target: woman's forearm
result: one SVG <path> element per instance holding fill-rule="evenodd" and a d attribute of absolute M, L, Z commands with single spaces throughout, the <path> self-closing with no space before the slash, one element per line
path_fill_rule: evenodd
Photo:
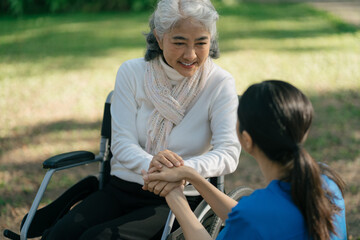
<path fill-rule="evenodd" d="M 189 167 L 183 167 L 188 169 L 185 169 L 184 173 L 185 179 L 193 185 L 205 200 L 211 207 L 218 217 L 219 216 L 222 220 L 226 220 L 233 207 L 236 206 L 237 202 L 222 192 L 214 186 L 208 181 L 199 174 L 193 169 Z"/>
<path fill-rule="evenodd" d="M 175 189 L 170 193 L 166 196 L 166 200 L 169 206 L 175 215 L 177 220 L 182 228 L 185 238 L 185 239 L 190 240 L 195 239 L 193 240 L 206 239 L 212 239 L 210 235 L 209 235 L 207 231 L 197 219 L 190 207 L 186 199 L 181 190 Z"/>

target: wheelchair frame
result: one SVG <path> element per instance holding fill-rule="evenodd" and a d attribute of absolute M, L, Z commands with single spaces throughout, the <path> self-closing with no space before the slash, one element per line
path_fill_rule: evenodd
<path fill-rule="evenodd" d="M 18 240 L 18 239 L 25 240 L 28 238 L 28 232 L 39 206 L 44 193 L 52 177 L 55 172 L 79 166 L 96 162 L 99 162 L 99 172 L 98 176 L 99 186 L 99 190 L 103 187 L 110 175 L 110 161 L 112 154 L 110 149 L 111 143 L 111 117 L 110 110 L 113 92 L 112 90 L 108 95 L 105 103 L 101 130 L 100 149 L 99 153 L 96 157 L 92 152 L 86 151 L 77 151 L 60 154 L 52 157 L 43 162 L 43 168 L 48 169 L 35 197 L 28 214 L 24 217 L 19 235 L 7 229 L 4 230 L 4 236 L 9 239 Z M 224 224 L 215 214 L 203 199 L 194 211 L 194 213 L 210 234 L 215 239 Z M 164 229 L 161 240 L 172 239 L 183 239 L 181 227 L 172 232 L 173 224 L 175 220 L 175 216 L 170 210 Z M 253 190 L 245 187 L 238 187 L 230 193 L 232 198 L 238 201 L 243 196 L 251 194 Z M 210 182 L 224 193 L 224 176 L 219 177 L 214 177 L 209 179 Z M 200 195 L 195 188 L 190 185 L 185 188 L 184 193 L 187 196 L 198 196 Z"/>

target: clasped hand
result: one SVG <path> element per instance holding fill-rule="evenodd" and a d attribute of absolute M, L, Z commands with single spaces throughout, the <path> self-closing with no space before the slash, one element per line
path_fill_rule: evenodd
<path fill-rule="evenodd" d="M 174 177 L 173 170 L 184 165 L 184 161 L 180 156 L 173 152 L 169 150 L 164 150 L 155 155 L 152 160 L 149 167 L 148 171 L 143 170 L 142 172 L 144 180 L 144 184 L 143 189 L 152 192 L 157 195 L 164 197 L 170 192 L 174 189 L 185 184 L 185 180 L 184 180 L 179 177 Z"/>

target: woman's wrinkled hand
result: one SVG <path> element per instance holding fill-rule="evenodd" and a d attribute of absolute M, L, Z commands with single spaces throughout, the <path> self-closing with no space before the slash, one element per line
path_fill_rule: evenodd
<path fill-rule="evenodd" d="M 177 154 L 169 150 L 164 150 L 162 151 L 161 151 L 154 156 L 150 164 L 149 169 L 153 168 L 154 167 L 158 169 L 160 169 L 164 166 L 168 167 L 169 168 L 183 166 L 184 164 L 184 160 Z"/>

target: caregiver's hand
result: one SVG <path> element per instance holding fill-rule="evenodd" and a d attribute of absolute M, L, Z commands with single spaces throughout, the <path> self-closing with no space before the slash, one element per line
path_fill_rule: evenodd
<path fill-rule="evenodd" d="M 182 170 L 189 167 L 184 166 L 169 168 L 164 166 L 160 169 L 153 167 L 147 173 L 144 169 L 142 172 L 144 183 L 143 190 L 146 190 L 152 192 L 161 196 L 166 196 L 169 192 L 175 188 L 185 184 L 185 181 L 181 174 Z"/>
<path fill-rule="evenodd" d="M 178 188 L 184 185 L 185 183 L 184 179 L 179 181 L 175 182 L 157 181 L 155 181 L 147 183 L 144 183 L 143 189 L 154 193 L 155 194 L 164 197 L 170 192 L 174 189 Z"/>
<path fill-rule="evenodd" d="M 181 180 L 185 180 L 185 179 L 189 172 L 193 170 L 192 168 L 185 166 L 176 167 L 170 168 L 163 166 L 162 168 L 158 169 L 154 167 L 149 169 L 147 172 L 143 170 L 142 172 L 144 183 L 150 184 L 148 183 L 152 182 L 161 181 L 172 182 L 176 182 Z"/>

